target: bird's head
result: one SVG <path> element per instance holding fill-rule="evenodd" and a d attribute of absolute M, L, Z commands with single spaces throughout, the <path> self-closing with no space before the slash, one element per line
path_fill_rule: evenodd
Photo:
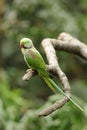
<path fill-rule="evenodd" d="M 33 45 L 33 42 L 28 38 L 22 38 L 20 41 L 20 47 L 22 51 L 23 54 L 26 49 L 30 49 Z"/>

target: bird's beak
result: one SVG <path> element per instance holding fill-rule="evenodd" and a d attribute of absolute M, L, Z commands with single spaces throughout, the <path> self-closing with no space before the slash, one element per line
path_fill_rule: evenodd
<path fill-rule="evenodd" d="M 24 53 L 24 48 L 22 47 L 24 47 L 22 43 L 20 41 L 20 46 L 22 53 L 23 55 Z"/>

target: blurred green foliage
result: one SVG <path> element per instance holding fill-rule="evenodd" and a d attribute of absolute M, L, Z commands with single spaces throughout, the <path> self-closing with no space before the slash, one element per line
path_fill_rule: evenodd
<path fill-rule="evenodd" d="M 23 0 L 0 0 L 0 59 L 0 130 L 39 130 L 37 129 L 46 130 L 58 130 L 56 129 L 62 130 L 66 129 L 75 130 L 79 129 L 80 130 L 86 130 L 87 128 L 86 122 L 87 116 L 87 109 L 84 114 L 75 108 L 73 104 L 69 103 L 61 109 L 57 111 L 50 116 L 43 118 L 37 118 L 37 114 L 42 108 L 50 105 L 53 101 L 58 99 L 59 95 L 55 95 L 49 98 L 47 103 L 42 107 L 41 107 L 47 99 L 47 98 L 52 92 L 46 86 L 42 79 L 37 76 L 30 79 L 29 82 L 22 81 L 22 77 L 27 67 L 24 62 L 19 46 L 19 42 L 22 37 L 28 37 L 33 40 L 36 47 L 40 52 L 44 58 L 47 63 L 46 58 L 40 44 L 43 39 L 48 37 L 52 38 L 56 38 L 60 33 L 65 31 L 69 33 L 75 37 L 86 43 L 87 39 L 87 1 L 85 0 L 54 0 Z M 60 52 L 56 51 L 59 58 L 59 62 L 61 67 L 68 77 L 71 84 L 72 91 L 75 95 L 79 97 L 75 99 L 83 105 L 82 106 L 86 107 L 87 97 L 86 87 L 87 83 L 86 78 L 87 80 L 87 73 L 86 75 L 87 67 L 87 62 L 80 58 L 64 52 Z M 80 97 L 83 101 L 80 102 Z"/>
<path fill-rule="evenodd" d="M 0 109 L 2 112 L 1 114 L 0 112 L 1 117 L 0 118 L 0 130 L 4 129 L 7 130 L 39 130 L 39 129 L 42 130 L 62 130 L 66 129 L 75 130 L 79 129 L 80 130 L 86 130 L 87 128 L 87 122 L 86 124 L 87 118 L 87 104 L 83 103 L 79 98 L 75 98 L 78 102 L 79 103 L 83 106 L 85 106 L 85 113 L 83 113 L 79 110 L 70 102 L 65 105 L 62 109 L 55 112 L 51 114 L 51 116 L 44 117 L 42 118 L 38 117 L 38 113 L 45 107 L 47 107 L 51 105 L 57 100 L 62 97 L 60 96 L 62 95 L 54 95 L 49 97 L 47 103 L 43 105 L 45 106 L 40 107 L 40 109 L 34 110 L 36 109 L 29 110 L 22 115 L 21 118 L 17 115 L 19 115 L 19 111 L 17 107 L 16 109 L 16 113 L 14 109 L 10 108 L 9 112 L 13 115 L 8 115 L 7 112 L 8 114 L 7 108 L 4 113 L 3 105 L 0 100 Z"/>

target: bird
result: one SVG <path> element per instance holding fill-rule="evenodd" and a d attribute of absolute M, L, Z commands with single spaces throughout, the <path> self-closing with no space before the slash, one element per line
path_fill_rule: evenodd
<path fill-rule="evenodd" d="M 33 43 L 31 39 L 25 37 L 21 39 L 20 42 L 20 46 L 22 53 L 24 57 L 24 60 L 28 67 L 29 68 L 37 72 L 40 77 L 42 77 L 50 89 L 55 93 L 58 91 L 59 91 L 66 97 L 76 106 L 82 111 L 83 111 L 85 110 L 70 97 L 53 81 L 49 75 L 48 71 L 47 71 L 45 62 L 43 58 L 37 49 L 35 48 Z"/>

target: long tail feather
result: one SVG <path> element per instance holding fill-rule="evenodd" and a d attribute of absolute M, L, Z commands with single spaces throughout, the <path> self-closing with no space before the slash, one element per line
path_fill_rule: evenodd
<path fill-rule="evenodd" d="M 70 101 L 82 111 L 84 111 L 84 109 L 77 104 L 74 100 L 64 93 L 62 89 L 51 79 L 46 77 L 43 77 L 43 78 L 49 87 L 56 93 L 58 89 L 65 97 L 66 95 L 67 99 L 68 97 Z"/>
<path fill-rule="evenodd" d="M 55 86 L 51 83 L 53 82 L 50 82 L 50 78 L 43 77 L 43 78 L 48 86 L 49 87 L 50 87 L 53 92 L 56 93 L 57 93 L 58 88 L 54 87 Z"/>

